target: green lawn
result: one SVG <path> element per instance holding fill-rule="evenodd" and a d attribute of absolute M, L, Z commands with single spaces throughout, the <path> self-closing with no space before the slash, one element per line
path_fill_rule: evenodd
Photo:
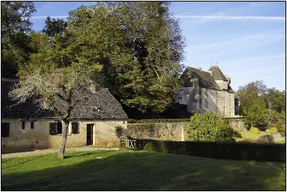
<path fill-rule="evenodd" d="M 255 141 L 256 139 L 256 137 L 270 134 L 272 133 L 263 132 L 265 131 L 260 131 L 259 134 L 255 134 L 249 131 L 245 131 L 247 132 L 240 132 L 240 134 L 242 138 L 235 139 L 238 141 L 249 140 Z"/>
<path fill-rule="evenodd" d="M 61 160 L 56 158 L 56 154 L 41 156 L 27 157 L 8 159 L 2 159 L 2 190 L 285 190 L 285 163 L 245 161 L 225 160 L 203 158 L 141 151 L 98 151 L 94 152 L 85 152 L 67 153 L 68 158 Z"/>

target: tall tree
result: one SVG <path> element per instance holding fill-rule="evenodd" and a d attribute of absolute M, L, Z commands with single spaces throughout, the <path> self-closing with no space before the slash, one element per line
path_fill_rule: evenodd
<path fill-rule="evenodd" d="M 106 82 L 111 91 L 124 105 L 137 108 L 143 111 L 151 110 L 157 112 L 162 112 L 171 102 L 179 87 L 179 83 L 178 79 L 181 69 L 180 63 L 183 58 L 184 41 L 177 20 L 173 18 L 169 12 L 167 3 L 161 2 L 132 2 L 120 3 L 103 3 L 95 6 L 83 7 L 71 12 L 68 20 L 70 29 L 72 29 L 73 33 L 82 36 L 85 46 L 89 47 L 90 53 L 96 50 L 102 52 L 101 58 L 97 58 L 104 63 L 104 70 L 106 77 Z M 86 56 L 93 57 L 93 53 Z"/>
<path fill-rule="evenodd" d="M 285 111 L 285 91 L 280 91 L 275 88 L 269 88 L 263 96 L 265 102 L 267 107 L 272 110 L 276 110 L 274 111 L 281 113 L 284 109 Z"/>
<path fill-rule="evenodd" d="M 2 49 L 1 54 L 1 62 L 2 76 L 14 77 L 18 71 L 18 66 L 26 63 L 29 57 L 29 53 L 32 51 L 28 45 L 30 40 L 28 35 L 31 31 L 32 24 L 30 21 L 31 15 L 36 11 L 32 2 L 26 2 L 14 1 L 16 2 L 8 1 L 1 1 L 1 45 Z"/>
<path fill-rule="evenodd" d="M 28 99 L 34 100 L 42 109 L 46 109 L 53 112 L 59 120 L 61 120 L 63 126 L 62 141 L 58 155 L 59 158 L 64 158 L 64 154 L 67 140 L 67 134 L 68 126 L 71 120 L 71 113 L 76 105 L 80 102 L 89 98 L 85 98 L 85 94 L 92 85 L 96 91 L 100 86 L 99 76 L 98 73 L 102 68 L 99 63 L 85 58 L 84 51 L 79 50 L 77 46 L 78 45 L 77 38 L 70 35 L 68 30 L 61 34 L 55 34 L 52 39 L 41 33 L 33 33 L 34 42 L 38 42 L 37 48 L 37 53 L 31 54 L 29 63 L 26 65 L 21 67 L 19 71 L 20 82 L 10 93 L 11 96 L 20 103 L 24 102 Z"/>
<path fill-rule="evenodd" d="M 239 88 L 238 92 L 236 94 L 240 101 L 240 114 L 246 116 L 246 122 L 250 125 L 257 126 L 262 128 L 266 128 L 275 126 L 281 132 L 285 131 L 284 130 L 283 122 L 285 121 L 285 117 L 283 117 L 285 110 L 285 91 L 280 91 L 273 88 L 267 88 L 262 81 L 256 81 L 248 84 L 244 86 Z"/>
<path fill-rule="evenodd" d="M 254 81 L 256 82 L 252 82 L 244 86 L 240 86 L 238 91 L 237 91 L 236 95 L 239 99 L 240 103 L 240 115 L 246 115 L 248 107 L 252 105 L 253 101 L 263 95 L 266 91 L 266 85 L 264 85 L 263 81 Z"/>
<path fill-rule="evenodd" d="M 57 34 L 63 34 L 65 30 L 67 27 L 67 22 L 65 20 L 61 19 L 51 19 L 50 17 L 46 17 L 48 18 L 45 21 L 45 25 L 43 30 L 41 31 L 44 33 L 48 36 L 51 37 Z"/>

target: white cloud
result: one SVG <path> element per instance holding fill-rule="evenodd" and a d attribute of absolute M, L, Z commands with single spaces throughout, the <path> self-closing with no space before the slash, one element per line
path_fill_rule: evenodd
<path fill-rule="evenodd" d="M 210 43 L 191 46 L 187 46 L 185 50 L 192 51 L 200 51 L 217 50 L 216 53 L 217 55 L 221 51 L 228 52 L 236 50 L 248 48 L 253 47 L 260 46 L 276 42 L 283 41 L 285 37 L 285 33 L 259 33 L 257 34 L 250 35 L 246 36 L 242 36 L 237 38 L 234 38 L 229 40 L 213 42 Z"/>
<path fill-rule="evenodd" d="M 176 15 L 177 18 L 184 19 L 197 19 L 220 20 L 285 20 L 285 17 L 275 16 L 236 16 L 218 15 L 209 15 L 205 16 L 187 15 Z"/>

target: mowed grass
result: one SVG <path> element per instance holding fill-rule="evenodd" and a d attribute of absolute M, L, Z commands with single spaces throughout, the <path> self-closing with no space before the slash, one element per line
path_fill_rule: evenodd
<path fill-rule="evenodd" d="M 240 132 L 241 138 L 240 138 L 235 139 L 238 141 L 249 140 L 255 141 L 257 137 L 266 135 L 270 135 L 271 133 L 266 132 L 262 131 L 259 132 L 259 134 L 255 134 L 249 131 L 245 131 L 247 132 Z"/>
<path fill-rule="evenodd" d="M 245 161 L 223 160 L 151 152 L 141 151 L 96 151 L 92 152 L 81 152 L 67 153 L 67 158 L 63 160 L 57 159 L 55 154 L 39 156 L 7 159 L 2 159 L 2 190 L 108 190 L 285 190 L 285 163 Z"/>

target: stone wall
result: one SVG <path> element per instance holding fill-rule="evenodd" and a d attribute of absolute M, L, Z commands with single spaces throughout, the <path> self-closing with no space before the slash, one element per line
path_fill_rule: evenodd
<path fill-rule="evenodd" d="M 121 120 L 123 121 L 97 121 L 96 123 L 96 127 L 94 137 L 94 145 L 96 145 L 98 147 L 118 147 L 120 141 L 116 134 L 116 127 L 119 126 L 123 128 L 123 129 L 127 129 L 127 121 L 125 120 Z"/>
<path fill-rule="evenodd" d="M 25 122 L 25 129 L 22 129 L 21 123 L 20 119 L 2 119 L 2 123 L 9 123 L 9 137 L 2 137 L 2 152 L 11 152 L 31 150 L 47 148 L 59 148 L 62 140 L 62 135 L 49 135 L 49 123 L 54 121 L 47 119 L 34 119 L 34 129 L 31 129 L 30 122 Z M 80 132 L 76 134 L 71 134 L 71 125 L 69 126 L 67 143 L 66 147 L 77 147 L 86 146 L 87 142 L 86 140 L 87 136 L 87 124 L 94 124 L 93 131 L 93 145 L 97 147 L 112 147 L 119 146 L 119 138 L 116 136 L 115 129 L 116 126 L 120 126 L 125 129 L 127 128 L 127 124 L 126 120 L 110 121 L 101 121 L 79 121 L 79 128 Z"/>
<path fill-rule="evenodd" d="M 142 123 L 128 124 L 127 128 L 128 132 L 128 134 L 131 138 L 140 139 L 146 139 L 163 140 L 180 141 L 184 141 L 188 139 L 187 132 L 189 122 L 175 122 L 173 123 Z M 244 120 L 241 116 L 237 118 L 225 118 L 229 124 L 234 130 L 239 131 L 247 131 L 247 130 L 244 124 Z"/>
<path fill-rule="evenodd" d="M 183 105 L 187 105 L 188 107 L 187 106 L 188 111 L 192 113 L 195 112 L 199 113 L 212 112 L 218 113 L 220 115 L 227 117 L 234 117 L 235 108 L 234 103 L 234 93 L 230 93 L 226 91 L 208 89 L 204 88 L 182 87 L 181 90 L 181 94 L 180 92 L 181 99 L 177 99 L 178 103 Z M 199 101 L 199 100 L 201 100 L 201 106 Z"/>
<path fill-rule="evenodd" d="M 236 131 L 239 132 L 243 132 L 247 131 L 247 127 L 244 122 L 244 118 L 242 117 L 232 117 L 230 118 L 225 118 L 225 119 L 231 127 L 232 128 Z"/>
<path fill-rule="evenodd" d="M 140 139 L 147 139 L 164 140 L 179 141 L 183 141 L 187 139 L 187 134 L 186 132 L 189 122 L 177 122 L 173 123 L 146 123 L 128 124 L 127 129 L 128 127 L 128 134 L 131 138 Z"/>

